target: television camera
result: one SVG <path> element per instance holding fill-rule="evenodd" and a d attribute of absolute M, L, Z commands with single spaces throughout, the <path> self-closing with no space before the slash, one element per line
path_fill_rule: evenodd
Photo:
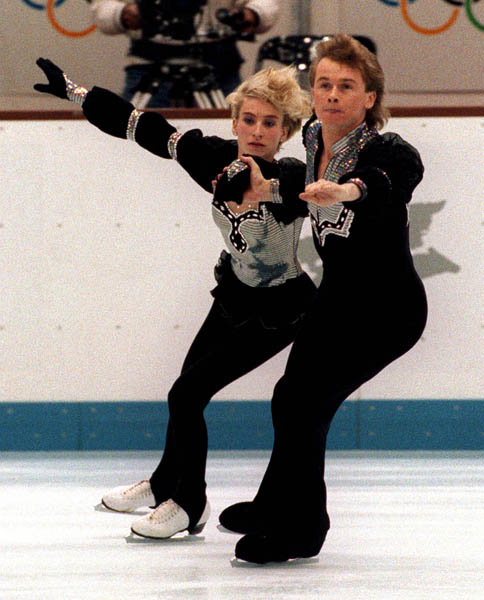
<path fill-rule="evenodd" d="M 170 99 L 173 106 L 187 106 L 194 105 L 200 108 L 227 108 L 224 95 L 218 87 L 212 66 L 201 59 L 203 45 L 223 39 L 233 38 L 251 41 L 255 37 L 242 33 L 246 26 L 243 10 L 231 10 L 220 8 L 215 12 L 215 20 L 208 15 L 207 0 L 137 0 L 141 18 L 143 43 L 148 47 L 154 47 L 153 42 L 168 44 L 175 49 L 169 57 L 154 60 L 152 68 L 137 88 L 133 101 L 139 108 L 145 107 L 156 90 L 163 82 L 170 82 Z M 180 56 L 176 56 L 176 46 L 183 47 Z"/>

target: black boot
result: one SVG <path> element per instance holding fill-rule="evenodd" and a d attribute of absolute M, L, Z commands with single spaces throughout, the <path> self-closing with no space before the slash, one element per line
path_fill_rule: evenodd
<path fill-rule="evenodd" d="M 302 558 L 307 558 L 318 555 L 326 537 L 326 533 L 318 538 L 294 539 L 284 537 L 280 534 L 258 534 L 246 535 L 240 539 L 235 548 L 235 555 L 238 559 L 250 562 L 261 564 L 272 562 L 283 562 L 291 559 Z"/>
<path fill-rule="evenodd" d="M 263 521 L 258 511 L 254 502 L 241 502 L 230 506 L 223 510 L 219 517 L 219 521 L 222 526 L 231 531 L 244 534 L 257 534 L 263 532 Z"/>

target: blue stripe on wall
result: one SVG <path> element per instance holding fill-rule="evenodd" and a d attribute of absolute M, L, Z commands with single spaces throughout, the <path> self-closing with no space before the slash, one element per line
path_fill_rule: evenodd
<path fill-rule="evenodd" d="M 168 415 L 167 402 L 134 402 L 40 402 L 30 403 L 12 402 L 0 404 L 0 451 L 85 450 L 154 450 L 163 448 Z M 484 450 L 484 400 L 435 400 L 365 401 L 346 401 L 335 416 L 328 439 L 328 449 L 417 450 Z M 273 437 L 269 401 L 215 401 L 208 406 L 205 412 L 211 449 L 271 449 Z"/>

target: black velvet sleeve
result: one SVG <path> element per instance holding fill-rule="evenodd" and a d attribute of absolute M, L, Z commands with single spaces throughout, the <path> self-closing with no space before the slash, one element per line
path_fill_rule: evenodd
<path fill-rule="evenodd" d="M 128 122 L 131 114 L 135 107 L 129 102 L 112 92 L 103 88 L 94 87 L 87 95 L 82 107 L 86 119 L 102 131 L 118 138 L 126 139 Z M 138 144 L 153 153 L 164 158 L 170 158 L 167 148 L 168 138 L 177 129 L 169 124 L 161 114 L 148 112 L 143 112 L 138 122 L 136 133 L 136 140 Z"/>
<path fill-rule="evenodd" d="M 279 192 L 283 200 L 283 204 L 296 216 L 305 216 L 308 214 L 307 203 L 299 199 L 299 194 L 305 191 L 306 167 L 305 163 L 295 158 L 289 158 L 284 158 L 279 161 L 279 179 L 280 185 Z"/>
<path fill-rule="evenodd" d="M 85 99 L 82 107 L 84 115 L 89 122 L 107 134 L 120 138 L 126 139 L 127 124 L 131 113 L 134 109 L 133 105 L 114 93 L 106 89 L 98 87 L 94 87 L 87 95 Z"/>
<path fill-rule="evenodd" d="M 237 142 L 234 140 L 225 140 L 216 136 L 204 136 L 200 130 L 191 130 L 182 135 L 177 144 L 177 162 L 183 167 L 196 183 L 208 192 L 212 194 L 212 181 L 216 179 L 217 175 L 223 172 L 224 167 L 228 165 L 237 158 Z"/>
<path fill-rule="evenodd" d="M 340 178 L 339 183 L 344 183 L 352 178 L 359 178 L 367 185 L 367 196 L 364 200 L 345 203 L 348 207 L 355 211 L 362 207 L 377 203 L 381 205 L 408 203 L 411 199 L 413 191 L 423 178 L 424 168 L 418 151 L 412 146 L 395 133 L 388 133 L 371 143 L 361 151 L 357 164 L 354 170 Z"/>
<path fill-rule="evenodd" d="M 180 139 L 177 146 L 177 161 L 199 185 L 207 191 L 212 192 L 212 181 L 237 155 L 237 145 L 235 141 L 227 141 L 217 137 L 203 137 L 201 130 L 191 130 L 184 134 Z M 87 95 L 83 105 L 83 111 L 87 120 L 105 133 L 119 138 L 126 139 L 128 122 L 131 114 L 135 107 L 130 103 L 111 91 L 95 86 Z M 143 111 L 138 121 L 135 137 L 137 143 L 150 152 L 163 158 L 171 158 L 168 149 L 168 141 L 171 135 L 177 131 L 159 112 Z"/>
<path fill-rule="evenodd" d="M 176 147 L 177 161 L 198 184 L 208 192 L 212 194 L 212 183 L 223 170 L 227 166 L 237 158 L 237 142 L 233 140 L 225 140 L 216 136 L 204 136 L 200 130 L 196 129 L 184 133 L 180 138 Z M 111 91 L 95 86 L 87 95 L 83 105 L 83 111 L 87 120 L 105 133 L 126 140 L 128 121 L 135 106 Z M 280 179 L 280 193 L 283 199 L 283 206 L 273 205 L 276 212 L 280 213 L 280 219 L 291 220 L 300 214 L 306 214 L 305 210 L 306 204 L 298 199 L 298 195 L 304 188 L 305 168 L 304 163 L 295 159 L 281 159 L 277 167 L 270 165 L 270 172 L 265 173 L 266 178 L 274 177 Z M 168 140 L 177 130 L 160 113 L 145 111 L 139 118 L 135 135 L 136 142 L 145 149 L 163 158 L 171 158 L 168 149 Z"/>

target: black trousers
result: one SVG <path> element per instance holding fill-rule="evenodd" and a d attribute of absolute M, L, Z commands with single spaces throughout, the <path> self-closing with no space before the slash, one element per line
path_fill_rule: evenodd
<path fill-rule="evenodd" d="M 326 438 L 333 418 L 338 408 L 350 394 L 389 364 L 409 350 L 420 338 L 425 326 L 427 315 L 427 306 L 424 287 L 412 267 L 407 273 L 391 283 L 375 281 L 350 289 L 344 280 L 323 281 L 314 304 L 308 313 L 291 349 L 284 375 L 276 385 L 271 404 L 275 439 L 270 461 L 254 502 L 266 525 L 267 532 L 314 547 L 323 543 L 330 524 L 326 506 L 326 492 L 324 473 Z"/>
<path fill-rule="evenodd" d="M 160 463 L 150 480 L 157 505 L 171 497 L 189 514 L 191 526 L 197 523 L 203 511 L 206 501 L 205 473 L 208 443 L 206 426 L 203 413 L 213 395 L 230 383 L 251 371 L 278 353 L 292 342 L 301 321 L 272 328 L 266 327 L 258 317 L 252 316 L 242 323 L 237 319 L 235 323 L 227 314 L 219 301 L 215 300 L 207 317 L 191 346 L 184 362 L 181 373 L 168 394 L 169 412 L 170 416 L 167 430 L 165 449 Z"/>

